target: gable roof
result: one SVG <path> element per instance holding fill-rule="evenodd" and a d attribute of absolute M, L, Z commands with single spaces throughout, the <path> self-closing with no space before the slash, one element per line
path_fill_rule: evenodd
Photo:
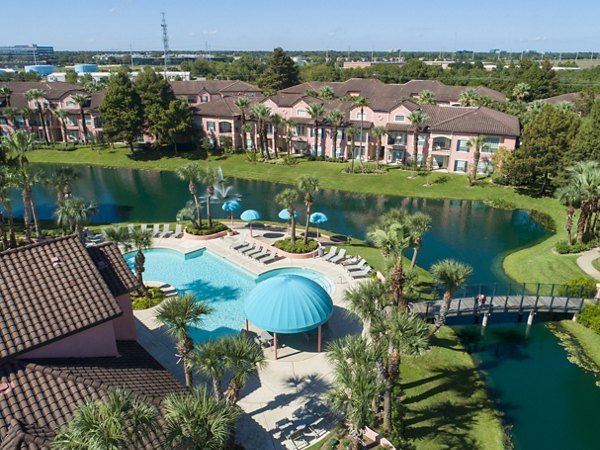
<path fill-rule="evenodd" d="M 428 105 L 420 107 L 430 118 L 425 124 L 431 131 L 452 132 L 479 134 L 513 136 L 519 136 L 520 132 L 520 125 L 517 117 L 492 109 L 485 107 L 457 107 Z"/>
<path fill-rule="evenodd" d="M 120 263 L 114 255 L 114 250 L 107 246 L 99 249 L 96 258 L 115 265 L 112 270 L 99 269 L 77 236 L 67 236 L 7 251 L 0 253 L 0 360 L 20 354 L 115 318 L 123 313 L 108 285 L 111 284 L 117 293 L 134 286 L 130 277 L 124 274 L 125 262 Z M 117 283 L 119 276 L 124 277 Z"/>
<path fill-rule="evenodd" d="M 84 89 L 79 85 L 61 82 L 40 82 L 14 81 L 0 82 L 0 87 L 5 86 L 9 87 L 12 91 L 10 98 L 11 107 L 22 108 L 28 104 L 25 94 L 28 90 L 35 89 L 40 89 L 44 91 L 44 98 L 52 102 L 59 101 L 69 94 L 82 93 L 86 93 Z M 5 106 L 3 101 L 0 101 L 0 104 Z M 4 101 L 4 97 L 0 97 Z"/>
<path fill-rule="evenodd" d="M 200 104 L 194 107 L 195 114 L 207 117 L 235 118 L 241 115 L 240 110 L 235 105 L 236 97 L 226 96 L 221 99 Z M 262 100 L 262 97 L 258 98 L 249 98 L 251 104 L 256 102 Z"/>
<path fill-rule="evenodd" d="M 118 248 L 114 243 L 106 242 L 98 245 L 87 247 L 86 249 L 91 258 L 111 292 L 116 297 L 130 292 L 139 287 L 138 281 L 124 260 Z"/>
<path fill-rule="evenodd" d="M 238 80 L 189 80 L 185 81 L 170 81 L 170 83 L 175 95 L 196 95 L 204 91 L 213 94 L 232 95 L 250 92 L 255 92 L 259 93 L 262 91 L 255 85 Z"/>

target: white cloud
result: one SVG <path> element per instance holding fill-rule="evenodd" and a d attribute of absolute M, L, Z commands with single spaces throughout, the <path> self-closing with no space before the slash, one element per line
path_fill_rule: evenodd
<path fill-rule="evenodd" d="M 203 31 L 203 34 L 206 35 L 213 35 L 217 34 L 217 30 L 206 30 L 208 31 Z"/>

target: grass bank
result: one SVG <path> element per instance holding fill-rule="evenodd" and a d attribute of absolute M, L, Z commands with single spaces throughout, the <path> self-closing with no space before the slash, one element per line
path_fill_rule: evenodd
<path fill-rule="evenodd" d="M 495 203 L 507 203 L 517 208 L 542 211 L 552 217 L 556 224 L 557 234 L 542 242 L 510 254 L 504 259 L 503 268 L 507 275 L 518 282 L 560 283 L 583 273 L 576 264 L 576 257 L 556 255 L 551 251 L 557 241 L 563 239 L 565 218 L 563 207 L 553 198 L 536 199 L 520 193 L 513 188 L 496 186 L 484 180 L 474 187 L 467 187 L 466 176 L 432 173 L 430 180 L 433 184 L 425 188 L 425 177 L 409 178 L 410 173 L 395 168 L 382 175 L 353 175 L 342 173 L 344 164 L 337 163 L 304 161 L 294 167 L 276 164 L 255 164 L 248 162 L 244 155 L 221 156 L 199 161 L 204 165 L 220 166 L 227 176 L 291 184 L 303 173 L 309 173 L 319 178 L 322 187 L 361 193 L 442 199 L 480 200 Z M 123 147 L 108 148 L 97 150 L 86 146 L 73 151 L 37 150 L 30 154 L 30 162 L 62 164 L 80 164 L 148 170 L 172 170 L 196 158 L 194 152 L 177 156 L 156 151 L 144 151 L 131 158 L 128 149 Z"/>

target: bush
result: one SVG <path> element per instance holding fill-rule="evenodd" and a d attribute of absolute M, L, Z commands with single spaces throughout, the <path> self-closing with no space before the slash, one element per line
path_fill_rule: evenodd
<path fill-rule="evenodd" d="M 598 241 L 594 240 L 583 244 L 575 243 L 570 246 L 566 240 L 562 240 L 556 243 L 555 248 L 556 252 L 560 254 L 569 254 L 580 253 L 594 248 L 598 245 Z"/>
<path fill-rule="evenodd" d="M 274 244 L 275 247 L 286 252 L 298 254 L 307 253 L 314 251 L 318 248 L 319 243 L 315 239 L 310 239 L 306 245 L 301 238 L 297 239 L 295 243 L 292 243 L 291 238 L 286 238 L 276 241 Z"/>
<path fill-rule="evenodd" d="M 135 310 L 139 310 L 151 308 L 159 304 L 164 300 L 165 296 L 164 292 L 160 288 L 156 287 L 150 287 L 149 290 L 149 296 L 144 296 L 140 290 L 132 293 L 132 308 Z"/>
<path fill-rule="evenodd" d="M 352 165 L 348 164 L 344 169 L 344 173 L 365 174 L 382 174 L 387 172 L 387 168 L 381 166 L 377 167 L 377 165 L 373 163 L 355 163 L 354 167 L 354 171 L 352 173 Z"/>
<path fill-rule="evenodd" d="M 492 179 L 492 183 L 502 186 L 507 186 L 511 183 L 509 183 L 509 179 L 506 176 L 502 175 L 497 175 L 499 176 L 493 176 Z"/>
<path fill-rule="evenodd" d="M 299 163 L 298 158 L 294 157 L 290 155 L 288 155 L 283 158 L 283 164 L 289 166 L 294 166 L 298 164 Z"/>
<path fill-rule="evenodd" d="M 194 228 L 191 224 L 186 227 L 186 232 L 189 234 L 199 236 L 204 236 L 213 234 L 228 230 L 229 228 L 221 222 L 217 222 L 213 222 L 213 226 L 209 228 L 207 224 L 204 224 L 202 228 Z"/>
<path fill-rule="evenodd" d="M 587 305 L 578 313 L 577 317 L 577 321 L 582 325 L 592 330 L 598 334 L 600 334 L 600 304 L 597 303 L 592 305 Z"/>
<path fill-rule="evenodd" d="M 517 208 L 515 203 L 514 205 L 514 203 L 504 199 L 494 199 L 488 198 L 483 202 L 487 205 L 494 208 L 501 209 L 509 210 L 513 210 Z"/>
<path fill-rule="evenodd" d="M 575 277 L 558 287 L 556 295 L 567 297 L 577 297 L 582 296 L 585 298 L 594 298 L 597 291 L 596 285 L 597 281 L 591 278 L 583 277 Z"/>
<path fill-rule="evenodd" d="M 556 225 L 552 217 L 546 213 L 535 210 L 530 210 L 529 213 L 529 217 L 536 222 L 541 225 L 549 231 L 554 233 L 556 230 Z"/>

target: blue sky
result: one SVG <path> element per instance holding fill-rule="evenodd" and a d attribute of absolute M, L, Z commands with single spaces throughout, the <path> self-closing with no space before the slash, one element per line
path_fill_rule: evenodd
<path fill-rule="evenodd" d="M 162 10 L 167 13 L 171 49 L 201 50 L 207 45 L 212 49 L 271 49 L 277 45 L 292 50 L 314 49 L 319 50 L 386 50 L 390 49 L 452 51 L 456 49 L 487 50 L 497 48 L 515 52 L 530 49 L 542 51 L 600 51 L 599 34 L 595 25 L 600 11 L 600 3 L 587 0 L 572 0 L 568 2 L 553 2 L 538 0 L 496 0 L 492 2 L 465 0 L 436 0 L 407 2 L 399 0 L 303 0 L 296 2 L 280 0 L 161 0 L 132 0 L 60 1 L 50 2 L 46 0 L 12 1 L 4 0 L 1 8 L 2 16 L 11 20 L 1 20 L 0 45 L 31 43 L 54 46 L 58 50 L 130 49 L 145 50 L 162 48 L 160 21 Z"/>

